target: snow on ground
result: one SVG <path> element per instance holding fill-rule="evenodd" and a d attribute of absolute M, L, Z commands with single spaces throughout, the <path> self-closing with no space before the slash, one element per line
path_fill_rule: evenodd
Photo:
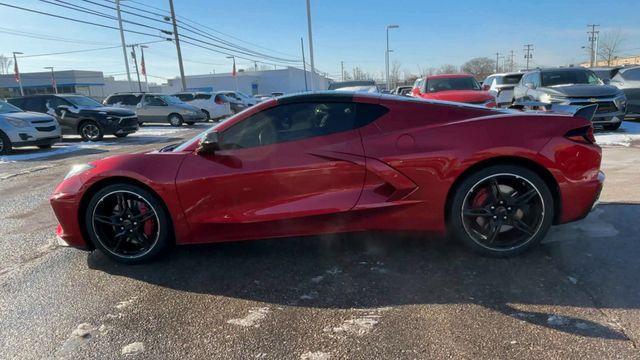
<path fill-rule="evenodd" d="M 156 125 L 148 126 L 150 125 L 143 125 L 136 133 L 129 135 L 133 137 L 142 136 L 160 136 L 179 133 L 192 130 L 205 130 L 213 125 L 209 123 L 198 123 L 191 126 L 184 127 L 179 127 Z"/>
<path fill-rule="evenodd" d="M 97 142 L 93 143 L 87 142 L 82 142 L 78 143 L 59 143 L 50 149 L 36 150 L 13 155 L 0 156 L 0 164 L 5 163 L 20 161 L 38 160 L 39 159 L 55 156 L 66 154 L 86 149 L 90 149 L 97 148 L 102 146 L 117 145 L 117 143 Z"/>
<path fill-rule="evenodd" d="M 633 141 L 640 141 L 640 122 L 624 121 L 619 129 L 615 131 L 596 133 L 595 135 L 598 145 L 619 146 L 630 146 Z"/>

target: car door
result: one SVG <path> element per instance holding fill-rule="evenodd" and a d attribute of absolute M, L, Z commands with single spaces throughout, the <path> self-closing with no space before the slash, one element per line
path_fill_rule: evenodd
<path fill-rule="evenodd" d="M 310 232 L 343 230 L 349 225 L 335 214 L 345 214 L 355 206 L 362 190 L 365 177 L 364 154 L 360 134 L 354 127 L 355 103 L 305 102 L 278 105 L 250 116 L 219 133 L 221 150 L 212 155 L 188 154 L 185 159 L 176 179 L 177 190 L 187 219 L 197 241 L 214 241 L 237 238 L 255 238 L 275 236 L 286 236 Z"/>
<path fill-rule="evenodd" d="M 156 123 L 161 122 L 167 122 L 168 109 L 168 105 L 159 97 L 155 95 L 151 95 L 145 94 L 138 108 L 138 116 L 140 121 Z"/>
<path fill-rule="evenodd" d="M 59 124 L 63 134 L 77 134 L 78 127 L 80 119 L 74 110 L 75 108 L 71 103 L 59 97 L 53 96 L 44 96 L 38 98 L 43 105 L 46 113 L 50 114 L 55 116 Z"/>

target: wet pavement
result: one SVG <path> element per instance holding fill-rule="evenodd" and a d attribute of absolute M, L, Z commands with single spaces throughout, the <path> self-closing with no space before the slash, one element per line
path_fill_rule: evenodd
<path fill-rule="evenodd" d="M 475 256 L 456 244 L 412 234 L 351 234 L 181 247 L 152 264 L 128 266 L 113 263 L 100 254 L 57 247 L 53 234 L 55 220 L 46 199 L 72 163 L 84 162 L 110 154 L 151 149 L 160 145 L 127 138 L 127 145 L 106 145 L 45 159 L 0 164 L 0 239 L 0 358 L 38 359 L 42 358 L 261 359 L 419 359 L 442 358 L 485 359 L 640 359 L 640 236 L 640 184 L 640 169 L 619 164 L 638 162 L 640 147 L 605 147 L 603 164 L 608 176 L 602 204 L 583 221 L 554 227 L 541 247 L 523 256 L 511 259 L 491 259 Z M 176 137 L 189 137 L 195 130 L 172 134 Z"/>

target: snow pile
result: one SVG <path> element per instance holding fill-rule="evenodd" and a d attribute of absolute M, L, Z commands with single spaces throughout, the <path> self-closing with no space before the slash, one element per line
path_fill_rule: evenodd
<path fill-rule="evenodd" d="M 54 156 L 62 155 L 86 149 L 96 148 L 102 146 L 114 145 L 116 143 L 92 142 L 94 143 L 86 142 L 75 144 L 58 144 L 50 149 L 36 151 L 20 154 L 0 156 L 0 164 L 18 161 L 26 161 L 37 160 Z"/>
<path fill-rule="evenodd" d="M 623 121 L 622 125 L 617 131 L 598 133 L 595 135 L 598 145 L 621 146 L 630 146 L 632 142 L 636 141 L 640 141 L 640 122 Z"/>

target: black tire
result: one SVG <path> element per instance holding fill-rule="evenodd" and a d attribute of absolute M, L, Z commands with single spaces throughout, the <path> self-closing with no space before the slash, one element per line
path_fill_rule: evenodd
<path fill-rule="evenodd" d="M 52 148 L 52 144 L 45 144 L 43 145 L 38 145 L 38 148 L 43 149 L 48 149 Z"/>
<path fill-rule="evenodd" d="M 173 127 L 178 127 L 182 126 L 183 122 L 183 119 L 181 115 L 174 113 L 168 115 L 167 119 L 170 125 L 175 126 Z"/>
<path fill-rule="evenodd" d="M 189 121 L 191 122 L 186 122 L 187 125 L 191 126 L 195 124 L 195 122 Z"/>
<path fill-rule="evenodd" d="M 114 184 L 101 189 L 92 196 L 85 213 L 85 227 L 94 246 L 104 254 L 117 262 L 129 264 L 137 264 L 147 262 L 158 256 L 164 251 L 168 249 L 173 242 L 173 231 L 170 217 L 160 199 L 150 192 L 138 186 L 127 184 Z M 151 230 L 153 239 L 149 239 L 146 233 L 148 226 Z M 119 203 L 128 204 L 122 209 L 117 208 Z M 140 219 L 140 226 L 134 221 Z M 119 196 L 123 197 L 123 201 L 119 201 Z M 143 214 L 141 208 L 146 210 Z M 142 239 L 140 236 L 142 230 Z"/>
<path fill-rule="evenodd" d="M 554 200 L 549 188 L 542 178 L 529 169 L 514 165 L 494 165 L 471 174 L 457 186 L 449 207 L 448 218 L 448 233 L 459 240 L 473 251 L 482 255 L 494 257 L 508 257 L 518 255 L 537 245 L 546 235 L 552 223 L 554 215 Z"/>
<path fill-rule="evenodd" d="M 206 118 L 206 121 L 208 121 L 212 120 L 210 114 L 207 110 L 201 109 L 201 110 L 204 114 Z"/>
<path fill-rule="evenodd" d="M 0 155 L 6 155 L 11 153 L 12 149 L 12 144 L 10 140 L 6 134 L 4 132 L 0 131 Z"/>
<path fill-rule="evenodd" d="M 622 123 L 622 121 L 619 122 L 614 124 L 603 124 L 603 129 L 609 131 L 613 131 L 619 129 Z"/>
<path fill-rule="evenodd" d="M 102 140 L 104 136 L 104 130 L 94 121 L 88 120 L 82 122 L 78 128 L 78 132 L 84 141 L 89 141 L 93 142 Z"/>
<path fill-rule="evenodd" d="M 126 133 L 122 133 L 118 134 L 116 134 L 114 135 L 118 138 L 124 138 L 128 136 L 130 134 Z"/>

